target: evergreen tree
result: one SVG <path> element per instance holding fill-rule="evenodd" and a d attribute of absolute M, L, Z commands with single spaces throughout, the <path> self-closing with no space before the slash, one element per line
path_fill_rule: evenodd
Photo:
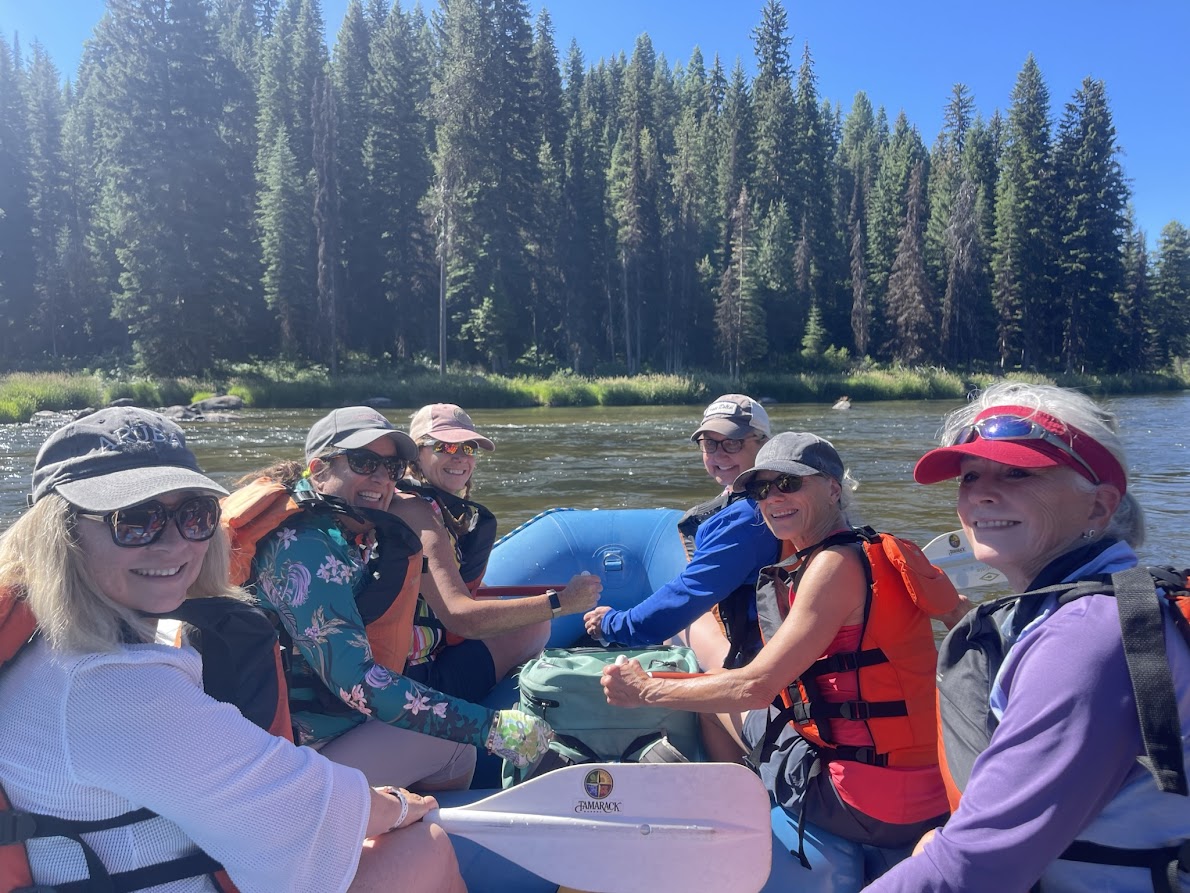
<path fill-rule="evenodd" d="M 752 181 L 751 159 L 753 142 L 753 114 L 751 94 L 742 65 L 737 58 L 725 96 L 716 129 L 715 142 L 718 148 L 717 172 L 718 196 L 716 215 L 721 222 L 718 257 L 720 269 L 725 268 L 734 236 L 731 229 L 731 221 L 741 188 Z"/>
<path fill-rule="evenodd" d="M 945 235 L 943 256 L 947 259 L 946 282 L 940 321 L 940 347 L 943 360 L 952 367 L 968 367 L 981 353 L 980 349 L 982 324 L 988 316 L 984 311 L 988 304 L 987 270 L 981 234 L 981 207 L 978 199 L 979 189 L 971 179 L 965 177 L 961 182 L 954 199 Z"/>
<path fill-rule="evenodd" d="M 119 265 L 119 286 L 113 309 L 135 339 L 137 360 L 152 374 L 191 374 L 206 370 L 227 351 L 228 331 L 243 330 L 235 268 L 228 261 L 236 255 L 235 235 L 226 222 L 227 209 L 234 204 L 228 152 L 220 128 L 224 99 L 211 62 L 218 49 L 204 0 L 110 0 L 107 14 L 96 31 L 95 131 L 103 189 L 102 225 Z"/>
<path fill-rule="evenodd" d="M 65 113 L 58 71 L 41 45 L 34 41 L 26 82 L 28 146 L 29 207 L 31 211 L 33 250 L 26 262 L 31 263 L 35 278 L 33 285 L 34 311 L 28 321 L 28 336 L 16 347 L 28 358 L 44 353 L 57 358 L 62 347 L 59 329 L 68 310 L 65 276 L 58 254 L 58 240 L 66 221 L 68 196 L 62 157 L 62 132 Z"/>
<path fill-rule="evenodd" d="M 262 284 L 264 297 L 279 324 L 281 356 L 291 359 L 301 359 L 310 334 L 304 327 L 316 317 L 316 298 L 310 287 L 312 281 L 307 240 L 307 191 L 285 129 L 281 127 L 275 132 L 272 152 L 268 158 L 258 212 L 264 268 Z"/>
<path fill-rule="evenodd" d="M 867 291 L 868 277 L 865 261 L 866 255 L 864 240 L 863 211 L 858 207 L 861 199 L 862 192 L 857 183 L 854 189 L 853 207 L 849 215 L 851 239 L 849 248 L 850 266 L 850 280 L 852 296 L 851 325 L 855 350 L 858 357 L 866 357 L 871 344 L 871 331 L 872 309 Z"/>
<path fill-rule="evenodd" d="M 431 192 L 433 169 L 429 150 L 432 126 L 427 114 L 430 95 L 430 65 L 425 46 L 424 21 L 394 5 L 371 39 L 367 87 L 367 130 L 363 147 L 364 194 L 361 198 L 363 244 L 353 254 L 353 308 L 357 308 L 353 339 L 374 355 L 388 351 L 403 359 L 435 343 L 437 314 L 431 312 L 435 292 L 431 240 L 420 205 Z"/>
<path fill-rule="evenodd" d="M 810 305 L 810 298 L 804 276 L 800 282 L 794 280 L 799 265 L 795 260 L 795 243 L 790 215 L 785 201 L 772 204 L 760 220 L 756 241 L 754 298 L 761 308 L 768 323 L 766 330 L 770 360 L 774 363 L 788 365 L 786 359 L 790 354 L 790 346 L 800 343 Z M 798 247 L 804 243 L 804 239 L 798 241 Z"/>
<path fill-rule="evenodd" d="M 1064 318 L 1063 361 L 1067 370 L 1111 371 L 1111 362 L 1115 355 L 1117 328 L 1115 299 L 1122 286 L 1124 277 L 1122 251 L 1128 193 L 1117 157 L 1114 128 L 1103 82 L 1087 78 L 1066 108 L 1055 149 L 1056 201 L 1060 253 L 1058 258 L 1060 313 Z"/>
<path fill-rule="evenodd" d="M 1149 326 L 1148 334 L 1152 347 L 1153 362 L 1159 366 L 1165 366 L 1176 358 L 1186 358 L 1190 353 L 1190 231 L 1178 221 L 1172 221 L 1163 228 L 1159 242 L 1152 285 L 1152 299 L 1148 316 Z"/>
<path fill-rule="evenodd" d="M 596 76 L 585 76 L 583 58 L 576 41 L 572 41 L 568 52 L 564 104 L 568 118 L 564 154 L 562 193 L 563 214 L 558 237 L 561 270 L 560 299 L 562 358 L 577 373 L 591 370 L 610 326 L 602 308 L 609 304 L 611 291 L 609 272 L 614 263 L 614 250 L 606 198 L 608 158 L 597 95 L 602 80 Z"/>
<path fill-rule="evenodd" d="M 19 54 L 0 37 L 0 308 L 3 312 L 0 327 L 0 353 L 6 358 L 22 357 L 28 348 L 27 321 L 36 315 L 35 279 L 37 275 L 35 264 L 34 220 L 30 191 L 30 156 L 28 111 L 22 87 L 24 74 L 17 60 Z"/>
<path fill-rule="evenodd" d="M 765 322 L 763 310 L 755 299 L 756 273 L 754 267 L 755 244 L 751 221 L 751 206 L 746 187 L 742 187 L 734 212 L 732 224 L 733 239 L 731 255 L 720 280 L 715 315 L 719 351 L 725 362 L 730 379 L 737 381 L 749 362 L 758 358 L 763 354 L 765 343 Z"/>
<path fill-rule="evenodd" d="M 929 211 L 925 246 L 927 270 L 937 294 L 947 290 L 946 278 L 952 259 L 947 252 L 948 234 L 959 189 L 964 177 L 963 159 L 969 133 L 974 121 L 974 100 L 966 85 L 960 83 L 953 86 L 951 96 L 944 109 L 944 122 L 930 155 L 930 174 L 927 193 Z"/>
<path fill-rule="evenodd" d="M 891 317 L 885 312 L 889 279 L 906 216 L 906 200 L 911 172 L 916 164 L 925 160 L 926 153 L 918 132 L 909 123 L 903 111 L 896 120 L 893 133 L 881 148 L 879 164 L 870 194 L 868 209 L 867 244 L 868 293 L 872 309 L 870 343 L 878 346 L 893 340 L 892 333 L 885 334 L 883 323 Z"/>
<path fill-rule="evenodd" d="M 794 136 L 795 105 L 789 49 L 791 39 L 788 35 L 787 16 L 780 0 L 766 0 L 760 25 L 752 32 L 758 69 L 752 85 L 755 128 L 755 141 L 753 145 L 754 199 L 760 207 L 767 207 L 771 202 L 796 198 L 799 185 L 794 178 L 798 162 Z"/>
<path fill-rule="evenodd" d="M 369 88 L 375 77 L 371 64 L 371 47 L 374 27 L 379 31 L 387 17 L 387 10 L 375 24 L 367 17 L 362 0 L 349 0 L 335 43 L 332 65 L 332 80 L 337 102 L 337 163 L 340 221 L 339 229 L 343 275 L 340 281 L 342 304 L 353 312 L 344 314 L 344 341 L 348 346 L 369 351 L 385 349 L 382 334 L 388 326 L 376 326 L 376 320 L 389 317 L 380 285 L 381 269 L 378 248 L 378 234 L 369 225 L 369 188 L 365 154 L 366 139 L 374 126 Z"/>
<path fill-rule="evenodd" d="M 924 262 L 924 162 L 918 160 L 913 167 L 906 197 L 906 214 L 894 264 L 889 279 L 886 310 L 892 337 L 889 354 L 897 361 L 909 364 L 919 364 L 934 359 L 937 331 L 933 309 L 933 297 Z"/>
<path fill-rule="evenodd" d="M 1152 295 L 1145 232 L 1135 225 L 1131 207 L 1128 211 L 1127 235 L 1124 242 L 1122 258 L 1124 278 L 1121 290 L 1116 296 L 1118 327 L 1114 354 L 1116 366 L 1126 372 L 1137 372 L 1152 367 L 1151 345 L 1146 335 L 1146 317 L 1152 305 Z"/>
<path fill-rule="evenodd" d="M 995 199 L 996 231 L 992 262 L 1000 363 L 1034 368 L 1061 354 L 1062 322 L 1060 313 L 1054 313 L 1053 176 L 1050 143 L 1049 95 L 1036 62 L 1030 54 L 1011 93 L 1012 103 L 1006 128 L 1003 161 Z"/>
<path fill-rule="evenodd" d="M 841 228 L 835 217 L 835 169 L 832 162 L 837 150 L 832 130 L 829 106 L 820 108 L 811 54 L 806 45 L 798 75 L 793 118 L 792 148 L 795 165 L 791 181 L 793 200 L 790 205 L 792 220 L 800 222 L 804 243 L 809 251 L 806 286 L 809 301 L 802 309 L 803 314 L 810 303 L 818 307 L 829 343 L 844 344 L 850 340 L 850 305 L 843 285 L 847 277 L 846 257 Z"/>
<path fill-rule="evenodd" d="M 339 257 L 339 197 L 336 168 L 337 154 L 337 124 L 336 101 L 331 83 L 326 75 L 316 80 L 314 118 L 314 141 L 315 189 L 314 214 L 317 237 L 317 275 L 319 322 L 319 355 L 334 374 L 339 368 L 340 307 L 338 301 Z"/>

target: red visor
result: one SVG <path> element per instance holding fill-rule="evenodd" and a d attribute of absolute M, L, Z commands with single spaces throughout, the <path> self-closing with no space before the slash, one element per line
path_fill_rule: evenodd
<path fill-rule="evenodd" d="M 988 408 L 978 414 L 974 423 L 1000 416 L 1011 416 L 1033 422 L 1067 446 L 1078 458 L 1056 445 L 1038 437 L 1020 437 L 989 438 L 981 436 L 975 425 L 960 434 L 969 439 L 951 446 L 937 448 L 924 455 L 915 466 L 914 477 L 918 483 L 928 484 L 959 477 L 962 456 L 974 456 L 1021 468 L 1070 467 L 1093 482 L 1092 473 L 1102 482 L 1114 485 L 1122 494 L 1126 492 L 1127 480 L 1124 470 L 1114 456 L 1094 438 L 1050 415 L 1029 407 L 1009 405 Z"/>

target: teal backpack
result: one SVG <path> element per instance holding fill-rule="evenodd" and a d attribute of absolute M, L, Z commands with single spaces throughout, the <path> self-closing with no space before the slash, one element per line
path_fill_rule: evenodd
<path fill-rule="evenodd" d="M 518 770 L 506 761 L 501 775 L 505 788 L 557 767 L 588 762 L 670 762 L 696 759 L 700 751 L 697 714 L 668 707 L 619 708 L 607 704 L 600 681 L 603 668 L 621 656 L 638 659 L 646 671 L 698 673 L 697 659 L 690 649 L 677 646 L 655 646 L 647 648 L 611 649 L 590 648 L 548 649 L 522 667 L 518 678 L 519 698 L 518 709 L 547 721 L 556 733 L 548 754 L 536 766 Z"/>

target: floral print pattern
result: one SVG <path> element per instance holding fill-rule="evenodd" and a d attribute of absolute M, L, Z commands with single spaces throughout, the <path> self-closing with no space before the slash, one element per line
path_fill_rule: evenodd
<path fill-rule="evenodd" d="M 255 592 L 262 607 L 272 612 L 292 640 L 291 698 L 295 699 L 294 720 L 302 743 L 327 741 L 369 716 L 402 727 L 458 742 L 484 746 L 494 718 L 494 711 L 439 693 L 375 662 L 364 624 L 356 606 L 355 593 L 371 575 L 366 559 L 374 554 L 374 540 L 357 546 L 335 523 L 332 516 L 304 512 L 261 540 L 253 564 Z M 310 702 L 321 702 L 316 693 L 318 689 L 352 709 L 353 715 L 343 716 L 341 710 L 324 712 L 309 709 Z"/>

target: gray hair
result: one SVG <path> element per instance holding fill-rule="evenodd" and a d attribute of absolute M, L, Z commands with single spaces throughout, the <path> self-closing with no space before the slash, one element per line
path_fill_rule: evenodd
<path fill-rule="evenodd" d="M 42 498 L 0 537 L 0 586 L 22 590 L 41 631 L 55 649 L 83 653 L 112 651 L 118 647 L 130 629 L 145 641 L 152 641 L 155 624 L 134 611 L 111 600 L 97 585 L 75 532 L 75 510 L 60 494 L 52 493 Z M 221 596 L 251 600 L 245 592 L 229 584 L 230 546 L 222 529 L 211 539 L 200 570 L 187 598 Z"/>
<path fill-rule="evenodd" d="M 977 415 L 987 409 L 1005 405 L 1025 406 L 1047 414 L 1088 434 L 1114 457 L 1127 474 L 1128 463 L 1122 442 L 1119 436 L 1117 418 L 1113 412 L 1076 390 L 1049 385 L 1012 381 L 1000 381 L 975 394 L 967 405 L 949 414 L 945 420 L 939 436 L 940 443 L 945 446 L 951 443 L 961 429 L 973 423 Z M 1143 509 L 1132 493 L 1124 493 L 1120 503 L 1102 535 L 1124 541 L 1134 548 L 1142 547 L 1145 537 L 1145 522 Z M 1088 480 L 1080 478 L 1089 491 L 1098 486 Z"/>

